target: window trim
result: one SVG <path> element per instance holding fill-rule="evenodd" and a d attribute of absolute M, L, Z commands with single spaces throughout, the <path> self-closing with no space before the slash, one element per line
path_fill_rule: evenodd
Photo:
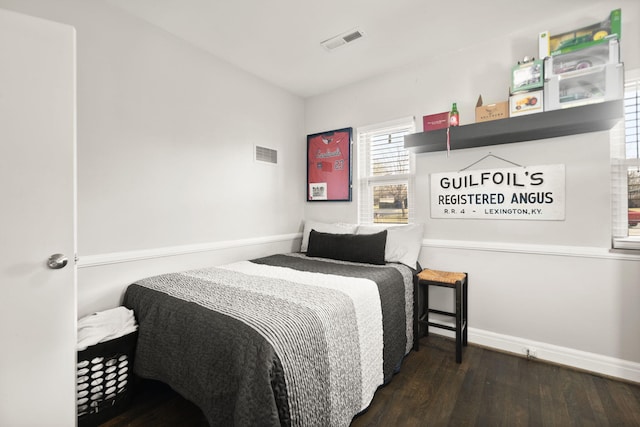
<path fill-rule="evenodd" d="M 624 194 L 620 191 L 619 182 L 627 180 L 628 168 L 635 166 L 640 167 L 640 159 L 630 159 L 626 158 L 626 154 L 621 158 L 620 152 L 626 152 L 625 129 L 625 119 L 624 116 L 619 125 L 614 128 L 611 133 L 611 170 L 612 192 L 612 249 L 640 251 L 640 236 L 629 236 L 628 233 L 629 226 L 628 221 L 628 188 L 626 185 Z M 640 81 L 640 69 L 626 71 L 624 85 L 633 80 Z M 626 236 L 617 235 L 622 229 L 626 229 Z M 622 226 L 626 223 L 626 227 Z"/>
<path fill-rule="evenodd" d="M 415 133 L 416 129 L 415 117 L 411 116 L 356 128 L 358 175 L 358 210 L 357 215 L 359 224 L 373 225 L 380 224 L 373 221 L 373 186 L 407 184 L 407 197 L 409 201 L 407 224 L 415 223 L 415 154 L 409 150 L 409 169 L 410 173 L 406 174 L 383 175 L 379 176 L 369 175 L 370 160 L 367 153 L 363 152 L 365 147 L 363 138 L 364 134 L 393 132 L 401 128 L 407 128 L 409 133 Z M 399 226 L 405 223 L 385 223 L 384 226 Z M 369 216 L 366 212 L 371 212 Z"/>

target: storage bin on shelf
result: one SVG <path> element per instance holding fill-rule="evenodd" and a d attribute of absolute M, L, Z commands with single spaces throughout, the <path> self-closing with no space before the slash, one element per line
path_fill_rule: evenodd
<path fill-rule="evenodd" d="M 623 98 L 623 64 L 619 60 L 619 41 L 615 38 L 600 44 L 583 49 L 553 56 L 546 59 L 545 68 L 545 111 L 619 99 Z"/>

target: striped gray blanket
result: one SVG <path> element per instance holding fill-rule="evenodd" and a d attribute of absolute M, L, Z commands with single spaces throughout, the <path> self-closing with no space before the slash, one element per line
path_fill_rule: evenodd
<path fill-rule="evenodd" d="M 134 310 L 139 324 L 139 334 L 134 370 L 140 376 L 163 381 L 200 407 L 212 425 L 249 425 L 348 426 L 354 416 L 369 405 L 377 388 L 389 380 L 412 345 L 413 337 L 412 306 L 412 270 L 400 265 L 376 266 L 307 258 L 299 254 L 288 254 L 230 264 L 224 266 L 156 276 L 139 281 L 126 290 L 124 305 Z"/>

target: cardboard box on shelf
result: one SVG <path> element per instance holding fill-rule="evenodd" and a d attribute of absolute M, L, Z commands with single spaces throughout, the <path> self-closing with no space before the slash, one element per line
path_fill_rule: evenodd
<path fill-rule="evenodd" d="M 449 112 L 442 112 L 439 113 L 428 115 L 423 116 L 423 129 L 425 132 L 449 127 Z"/>
<path fill-rule="evenodd" d="M 509 105 L 508 101 L 485 105 L 483 103 L 482 96 L 480 95 L 477 102 L 475 110 L 475 119 L 476 123 L 489 121 L 507 118 L 509 117 Z"/>
<path fill-rule="evenodd" d="M 510 110 L 510 116 L 512 117 L 536 113 L 544 111 L 544 90 L 538 90 L 514 95 L 510 96 L 509 102 Z"/>

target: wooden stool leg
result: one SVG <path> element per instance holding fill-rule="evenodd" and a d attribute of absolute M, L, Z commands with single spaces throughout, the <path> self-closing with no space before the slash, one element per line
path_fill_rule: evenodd
<path fill-rule="evenodd" d="M 462 358 L 462 315 L 463 317 L 462 308 L 462 285 L 461 281 L 457 281 L 455 285 L 455 306 L 456 324 L 455 328 L 456 350 L 456 362 L 461 364 Z"/>
<path fill-rule="evenodd" d="M 463 287 L 463 296 L 462 294 L 463 302 L 463 320 L 464 324 L 463 337 L 463 345 L 467 346 L 468 340 L 467 341 L 468 335 L 468 308 L 467 304 L 468 300 L 468 275 L 467 275 L 464 282 Z"/>
<path fill-rule="evenodd" d="M 413 347 L 414 351 L 419 351 L 419 340 L 420 336 L 419 331 L 419 320 L 420 316 L 419 307 L 419 300 L 418 300 L 420 292 L 419 279 L 414 275 L 413 286 L 413 311 Z"/>
<path fill-rule="evenodd" d="M 425 324 L 425 331 L 423 335 L 424 336 L 428 336 L 429 334 L 429 327 L 428 323 L 429 319 L 429 286 L 427 285 L 423 287 L 423 311 L 425 318 L 426 323 Z"/>

